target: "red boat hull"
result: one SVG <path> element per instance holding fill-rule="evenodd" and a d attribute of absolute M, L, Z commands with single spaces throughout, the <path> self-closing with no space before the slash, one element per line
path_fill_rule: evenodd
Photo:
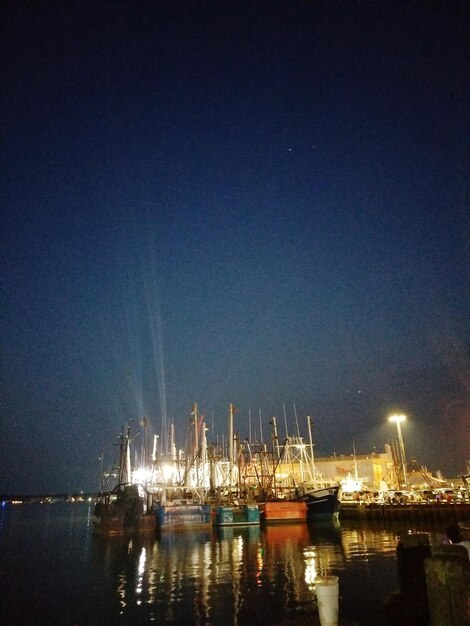
<path fill-rule="evenodd" d="M 260 514 L 260 518 L 262 522 L 293 522 L 297 521 L 302 522 L 306 521 L 307 515 L 307 504 L 304 502 L 288 501 L 284 501 L 270 501 L 259 504 Z"/>

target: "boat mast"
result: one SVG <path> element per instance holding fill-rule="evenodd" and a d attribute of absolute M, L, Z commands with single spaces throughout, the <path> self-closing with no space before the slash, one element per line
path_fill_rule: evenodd
<path fill-rule="evenodd" d="M 98 493 L 101 493 L 103 490 L 103 466 L 104 454 L 102 451 L 99 458 L 100 464 L 100 474 L 99 489 Z"/>
<path fill-rule="evenodd" d="M 144 416 L 141 423 L 142 423 L 143 428 L 144 432 L 141 451 L 141 468 L 146 469 L 147 459 L 147 435 L 148 417 Z"/>
<path fill-rule="evenodd" d="M 252 439 L 252 434 L 251 415 L 251 408 L 249 408 L 248 411 L 249 432 L 248 440 L 251 445 Z"/>
<path fill-rule="evenodd" d="M 308 429 L 309 437 L 309 441 L 311 453 L 311 457 L 312 471 L 314 481 L 318 480 L 317 479 L 315 463 L 314 458 L 314 452 L 312 434 L 311 421 L 311 417 L 307 416 Z"/>
<path fill-rule="evenodd" d="M 233 482 L 232 480 L 233 476 L 233 470 L 235 462 L 234 451 L 234 416 L 235 408 L 232 402 L 231 404 L 230 402 L 229 409 L 228 437 L 229 438 L 228 445 L 229 472 L 229 486 L 232 486 Z"/>
<path fill-rule="evenodd" d="M 279 443 L 278 434 L 277 430 L 276 417 L 273 416 L 271 421 L 270 423 L 273 427 L 273 441 L 275 445 L 276 449 L 276 455 L 278 461 L 280 457 Z"/>
<path fill-rule="evenodd" d="M 197 473 L 196 477 L 197 483 L 197 487 L 200 488 L 200 494 L 201 502 L 204 498 L 205 494 L 205 488 L 204 490 L 206 474 L 208 467 L 208 450 L 206 433 L 209 429 L 203 420 L 201 431 L 201 451 L 199 468 L 197 468 Z"/>
<path fill-rule="evenodd" d="M 173 462 L 177 460 L 177 453 L 175 439 L 175 427 L 173 421 L 172 423 L 171 421 L 169 431 L 170 429 L 170 446 L 169 444 L 170 452 L 170 458 Z"/>
<path fill-rule="evenodd" d="M 355 443 L 353 439 L 353 450 L 354 462 L 355 480 L 358 481 L 359 479 L 358 473 L 358 469 L 356 456 Z"/>
<path fill-rule="evenodd" d="M 283 412 L 284 416 L 285 428 L 286 439 L 289 437 L 288 432 L 287 419 L 286 412 L 286 408 L 284 403 L 283 406 Z"/>
<path fill-rule="evenodd" d="M 119 471 L 118 480 L 120 485 L 130 482 L 131 471 L 130 452 L 130 439 L 129 441 L 130 433 L 130 428 L 128 428 L 125 436 L 124 433 L 124 429 L 122 429 L 120 440 L 120 448 Z"/>
<path fill-rule="evenodd" d="M 193 404 L 193 409 L 191 415 L 195 416 L 194 417 L 194 452 L 193 454 L 195 460 L 198 453 L 199 444 L 198 441 L 198 423 L 199 419 L 198 408 L 197 402 Z"/>
<path fill-rule="evenodd" d="M 155 463 L 157 459 L 157 441 L 159 436 L 158 434 L 154 434 L 153 446 L 152 453 L 152 462 Z"/>
<path fill-rule="evenodd" d="M 294 410 L 296 425 L 297 435 L 300 439 L 300 433 L 298 419 L 296 408 L 295 402 L 293 406 Z"/>
<path fill-rule="evenodd" d="M 154 434 L 153 440 L 152 455 L 151 457 L 152 461 L 150 482 L 153 483 L 155 480 L 157 460 L 157 443 L 159 436 L 158 434 Z"/>

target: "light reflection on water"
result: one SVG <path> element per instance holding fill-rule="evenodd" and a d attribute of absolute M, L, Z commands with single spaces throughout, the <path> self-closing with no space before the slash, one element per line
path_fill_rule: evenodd
<path fill-rule="evenodd" d="M 76 504 L 26 505 L 0 513 L 0 581 L 3 598 L 12 598 L 0 606 L 0 624 L 142 624 L 212 626 L 254 626 L 258 624 L 316 624 L 314 577 L 325 573 L 340 576 L 340 615 L 346 622 L 367 626 L 383 625 L 382 602 L 398 587 L 395 554 L 399 535 L 409 529 L 405 526 L 355 525 L 350 522 L 341 526 L 301 524 L 236 528 L 180 533 L 165 532 L 159 535 L 105 539 L 93 536 L 90 521 L 90 506 Z M 432 540 L 439 540 L 442 529 L 421 527 L 410 529 L 431 531 Z"/>

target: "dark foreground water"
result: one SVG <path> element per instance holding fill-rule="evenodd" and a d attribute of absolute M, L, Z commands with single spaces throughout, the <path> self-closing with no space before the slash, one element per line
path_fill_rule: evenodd
<path fill-rule="evenodd" d="M 396 546 L 399 535 L 407 530 L 407 526 L 359 525 L 345 521 L 341 526 L 296 524 L 204 532 L 164 533 L 160 536 L 104 539 L 93 535 L 91 519 L 92 505 L 59 503 L 50 505 L 30 504 L 0 510 L 0 626 L 48 624 L 68 626 L 119 625 L 199 626 L 316 625 L 318 621 L 313 581 L 317 575 L 327 573 L 340 576 L 340 618 L 344 623 L 362 626 L 380 626 L 385 623 L 383 602 L 397 587 Z M 430 530 L 433 540 L 439 540 L 441 529 L 421 527 L 410 530 Z"/>

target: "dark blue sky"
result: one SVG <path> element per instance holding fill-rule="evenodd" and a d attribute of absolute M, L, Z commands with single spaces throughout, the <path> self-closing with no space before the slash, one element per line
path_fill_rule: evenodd
<path fill-rule="evenodd" d="M 160 432 L 162 415 L 175 421 L 179 446 L 184 444 L 190 407 L 196 401 L 218 436 L 226 433 L 228 403 L 237 405 L 236 429 L 247 436 L 249 408 L 256 417 L 261 408 L 265 439 L 272 414 L 283 424 L 283 404 L 293 428 L 294 402 L 303 431 L 307 413 L 313 416 L 317 454 L 368 452 L 394 440 L 397 434 L 385 420 L 392 409 L 407 413 L 409 420 L 403 430 L 408 456 L 446 474 L 464 471 L 469 458 L 468 275 L 468 4 L 463 2 L 217 2 L 2 3 L 1 186 L 2 228 L 2 399 L 0 429 L 0 492 L 94 489 L 99 483 L 99 453 L 105 451 L 105 466 L 114 461 L 113 441 L 128 422 L 136 433 L 140 417 L 149 415 L 152 430 Z"/>

